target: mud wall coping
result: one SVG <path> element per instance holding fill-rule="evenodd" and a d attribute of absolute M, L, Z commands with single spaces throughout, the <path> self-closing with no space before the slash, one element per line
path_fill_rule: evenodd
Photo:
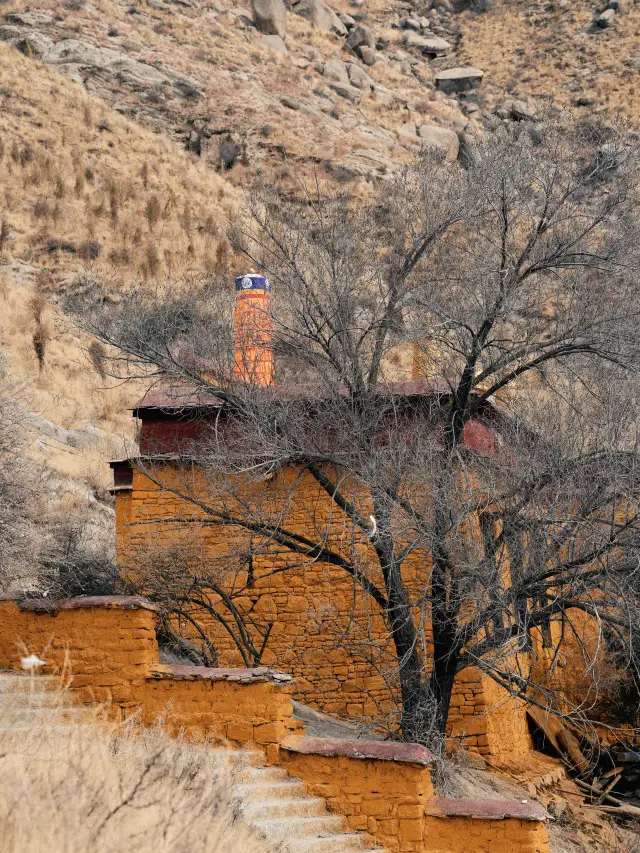
<path fill-rule="evenodd" d="M 548 814 L 544 808 L 538 804 L 529 800 L 479 799 L 434 797 L 428 801 L 425 811 L 427 815 L 437 817 L 463 817 L 487 820 L 500 820 L 516 818 L 521 820 L 543 822 L 547 820 Z"/>
<path fill-rule="evenodd" d="M 284 750 L 309 755 L 319 755 L 331 757 L 343 756 L 358 759 L 370 759 L 417 764 L 429 767 L 435 760 L 435 756 L 424 746 L 412 743 L 404 743 L 366 739 L 356 739 L 326 738 L 307 736 L 303 737 L 289 737 L 280 745 Z"/>
<path fill-rule="evenodd" d="M 291 676 L 283 672 L 263 666 L 254 668 L 213 668 L 184 665 L 158 665 L 153 668 L 148 677 L 150 679 L 157 679 L 215 681 L 225 681 L 246 684 L 261 682 L 269 682 L 277 684 L 289 684 L 294 680 Z"/>
<path fill-rule="evenodd" d="M 154 603 L 142 596 L 82 596 L 59 599 L 31 598 L 9 594 L 0 594 L 0 601 L 13 601 L 22 611 L 43 612 L 55 612 L 88 608 L 101 608 L 135 610 L 144 609 L 157 612 L 158 608 Z"/>

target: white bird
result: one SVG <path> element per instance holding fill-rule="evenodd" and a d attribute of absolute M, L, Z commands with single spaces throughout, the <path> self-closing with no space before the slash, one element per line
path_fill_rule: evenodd
<path fill-rule="evenodd" d="M 27 670 L 33 672 L 37 668 L 45 665 L 45 661 L 41 660 L 37 655 L 33 654 L 21 658 L 21 665 L 24 670 Z"/>
<path fill-rule="evenodd" d="M 369 516 L 371 522 L 372 522 L 373 527 L 371 532 L 369 536 L 370 541 L 371 540 L 376 536 L 377 532 L 377 523 L 375 517 L 372 515 Z"/>

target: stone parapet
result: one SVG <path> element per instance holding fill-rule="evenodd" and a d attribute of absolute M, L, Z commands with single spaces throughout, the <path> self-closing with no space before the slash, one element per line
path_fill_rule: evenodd
<path fill-rule="evenodd" d="M 325 797 L 330 810 L 345 816 L 352 829 L 366 831 L 376 842 L 392 851 L 423 851 L 423 819 L 425 804 L 434 795 L 429 768 L 435 757 L 425 748 L 416 744 L 393 743 L 370 740 L 344 740 L 331 738 L 291 738 L 282 742 L 281 762 L 292 775 L 302 778 L 312 795 Z"/>
<path fill-rule="evenodd" d="M 279 761 L 280 743 L 294 732 L 304 732 L 304 726 L 294 719 L 291 701 L 292 681 L 290 676 L 266 667 L 252 669 L 238 668 L 203 668 L 191 666 L 155 666 L 146 680 L 142 704 L 144 722 L 149 724 L 161 717 L 170 730 L 216 741 L 227 741 L 233 744 L 259 748 L 264 751 L 270 764 Z"/>

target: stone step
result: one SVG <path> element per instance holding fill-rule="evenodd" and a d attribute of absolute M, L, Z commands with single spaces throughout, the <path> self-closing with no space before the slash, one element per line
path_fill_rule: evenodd
<path fill-rule="evenodd" d="M 242 809 L 243 816 L 252 823 L 274 818 L 302 818 L 322 816 L 327 815 L 326 801 L 322 798 L 316 797 L 298 797 L 290 799 L 273 799 L 245 804 Z"/>
<path fill-rule="evenodd" d="M 33 676 L 23 673 L 0 673 L 0 692 L 7 690 L 19 693 L 35 693 L 57 688 L 60 686 L 60 680 L 54 676 Z"/>
<path fill-rule="evenodd" d="M 0 724 L 5 724 L 14 721 L 23 723 L 27 725 L 43 725 L 47 723 L 65 722 L 74 723 L 91 722 L 95 720 L 95 715 L 90 709 L 79 707 L 56 707 L 52 706 L 30 707 L 8 705 L 3 707 L 0 703 Z"/>
<path fill-rule="evenodd" d="M 267 767 L 254 766 L 243 767 L 237 770 L 236 781 L 240 784 L 254 784 L 262 783 L 269 784 L 287 780 L 289 777 L 287 772 L 284 768 L 275 766 Z"/>
<path fill-rule="evenodd" d="M 344 833 L 306 838 L 294 838 L 296 833 L 292 832 L 292 840 L 287 841 L 287 846 L 295 853 L 386 853 L 382 848 L 371 848 L 371 839 L 363 833 Z"/>
<path fill-rule="evenodd" d="M 32 692 L 18 692 L 11 690 L 0 690 L 0 709 L 7 707 L 53 708 L 60 707 L 68 704 L 64 696 L 58 692 L 54 691 Z"/>
<path fill-rule="evenodd" d="M 45 725 L 41 724 L 35 725 L 15 725 L 5 726 L 1 725 L 2 721 L 0 718 L 0 738 L 20 737 L 24 737 L 29 734 L 46 735 L 54 731 L 61 733 L 70 734 L 81 729 L 86 729 L 88 733 L 95 728 L 95 722 L 67 724 Z"/>
<path fill-rule="evenodd" d="M 230 767 L 236 768 L 241 772 L 245 769 L 259 768 L 264 766 L 266 759 L 264 754 L 261 750 L 253 749 L 227 749 L 214 747 L 214 755 L 220 760 L 226 761 Z"/>
<path fill-rule="evenodd" d="M 252 821 L 252 825 L 263 833 L 267 838 L 284 842 L 288 844 L 294 840 L 311 838 L 321 836 L 332 836 L 340 834 L 346 824 L 345 818 L 335 815 L 326 815 L 324 816 L 300 817 L 276 817 Z"/>
<path fill-rule="evenodd" d="M 280 781 L 278 776 L 278 780 L 272 781 L 267 780 L 236 785 L 235 791 L 239 798 L 246 803 L 263 802 L 280 798 L 289 799 L 299 797 L 306 797 L 307 789 L 304 783 L 296 779 L 285 779 Z"/>

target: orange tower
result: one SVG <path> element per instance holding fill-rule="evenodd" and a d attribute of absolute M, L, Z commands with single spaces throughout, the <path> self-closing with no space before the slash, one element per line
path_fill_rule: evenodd
<path fill-rule="evenodd" d="M 250 385 L 265 386 L 273 384 L 274 378 L 274 367 L 272 347 L 272 327 L 270 309 L 270 283 L 268 279 L 256 274 L 248 274 L 235 279 L 236 302 L 234 319 L 235 341 L 233 377 Z"/>

